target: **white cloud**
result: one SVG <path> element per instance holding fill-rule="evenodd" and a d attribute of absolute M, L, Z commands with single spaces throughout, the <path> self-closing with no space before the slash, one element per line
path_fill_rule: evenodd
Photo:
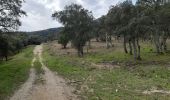
<path fill-rule="evenodd" d="M 22 25 L 20 28 L 20 30 L 25 31 L 32 31 L 45 29 L 49 28 L 58 27 L 62 25 L 57 22 L 57 21 L 52 20 L 51 16 L 54 11 L 59 11 L 63 9 L 65 5 L 70 5 L 68 4 L 75 3 L 80 4 L 85 8 L 93 12 L 94 17 L 98 18 L 99 17 L 106 14 L 108 11 L 110 6 L 124 0 L 26 0 L 26 2 L 23 7 L 23 11 L 24 9 L 26 11 L 28 16 L 26 17 L 21 18 L 22 24 Z"/>

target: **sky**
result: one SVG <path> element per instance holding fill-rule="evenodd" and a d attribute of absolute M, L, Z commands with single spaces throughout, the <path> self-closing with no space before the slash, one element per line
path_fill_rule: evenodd
<path fill-rule="evenodd" d="M 46 29 L 51 28 L 63 26 L 55 20 L 52 19 L 51 15 L 56 11 L 60 11 L 64 9 L 64 6 L 74 3 L 82 5 L 85 8 L 92 12 L 95 18 L 98 18 L 103 15 L 107 14 L 108 11 L 110 6 L 118 3 L 123 1 L 125 0 L 25 0 L 25 3 L 23 3 L 23 7 L 22 8 L 27 14 L 27 16 L 25 16 L 21 17 L 22 26 L 18 29 L 21 31 L 34 31 Z M 135 0 L 134 1 L 135 3 Z"/>

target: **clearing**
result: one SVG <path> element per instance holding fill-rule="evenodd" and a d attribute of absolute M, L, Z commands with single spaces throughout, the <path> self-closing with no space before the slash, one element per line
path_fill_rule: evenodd
<path fill-rule="evenodd" d="M 170 98 L 170 78 L 169 80 L 170 74 L 170 54 L 168 53 L 161 55 L 157 55 L 149 50 L 153 50 L 153 46 L 149 42 L 147 43 L 143 42 L 141 47 L 141 51 L 142 61 L 134 62 L 133 60 L 133 56 L 124 53 L 123 49 L 122 42 L 114 41 L 115 46 L 107 50 L 104 43 L 92 41 L 90 50 L 86 51 L 86 47 L 84 48 L 85 52 L 85 56 L 83 58 L 79 58 L 76 53 L 76 50 L 73 49 L 69 43 L 67 49 L 61 49 L 61 45 L 55 41 L 44 44 L 44 50 L 43 55 L 46 65 L 52 70 L 57 72 L 61 75 L 66 79 L 70 81 L 69 84 L 77 88 L 75 92 L 82 100 L 169 100 Z"/>

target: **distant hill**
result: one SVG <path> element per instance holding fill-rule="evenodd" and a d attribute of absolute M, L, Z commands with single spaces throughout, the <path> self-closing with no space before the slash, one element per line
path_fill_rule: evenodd
<path fill-rule="evenodd" d="M 44 30 L 36 31 L 30 32 L 26 32 L 30 35 L 39 35 L 46 36 L 50 34 L 57 34 L 61 31 L 62 27 L 58 27 L 60 28 L 52 28 Z"/>
<path fill-rule="evenodd" d="M 56 40 L 58 37 L 59 32 L 62 30 L 62 27 L 58 27 L 60 28 L 52 28 L 44 30 L 29 32 L 23 32 L 26 33 L 31 39 L 32 37 L 35 41 L 35 38 L 39 40 L 38 41 L 44 42 L 52 40 Z"/>

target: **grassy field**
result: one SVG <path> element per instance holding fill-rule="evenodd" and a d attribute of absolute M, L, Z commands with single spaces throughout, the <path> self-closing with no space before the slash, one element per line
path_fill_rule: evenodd
<path fill-rule="evenodd" d="M 0 62 L 0 100 L 4 100 L 14 92 L 19 86 L 25 82 L 28 77 L 29 73 L 29 70 L 31 66 L 31 61 L 33 57 L 33 52 L 32 54 L 33 49 L 33 46 L 30 46 L 25 49 L 21 51 L 22 52 L 10 58 L 11 59 L 7 62 L 3 61 L 5 62 Z"/>
<path fill-rule="evenodd" d="M 82 58 L 77 57 L 72 49 L 68 48 L 67 50 L 62 50 L 57 44 L 53 43 L 49 43 L 49 44 L 44 46 L 44 51 L 43 55 L 46 61 L 44 61 L 51 70 L 56 71 L 65 78 L 69 80 L 68 83 L 76 87 L 77 90 L 74 92 L 77 94 L 84 100 L 170 100 L 170 94 L 162 93 L 157 93 L 145 94 L 145 91 L 160 90 L 166 91 L 170 91 L 170 67 L 169 62 L 170 58 L 170 54 L 157 55 L 151 52 L 153 48 L 148 44 L 142 44 L 142 56 L 143 60 L 138 62 L 133 62 L 133 57 L 128 54 L 124 54 L 121 44 L 116 44 L 114 48 L 108 49 L 103 48 L 99 47 L 100 50 L 94 48 Z M 102 65 L 106 67 L 99 68 L 97 67 Z M 109 68 L 106 66 L 109 65 Z"/>

